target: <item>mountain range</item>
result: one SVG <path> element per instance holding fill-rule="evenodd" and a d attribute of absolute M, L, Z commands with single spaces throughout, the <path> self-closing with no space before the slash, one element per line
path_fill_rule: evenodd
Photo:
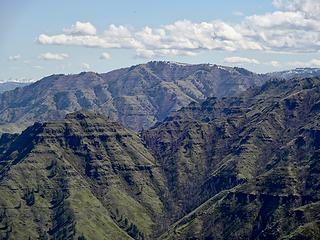
<path fill-rule="evenodd" d="M 320 78 L 271 79 L 269 75 L 257 75 L 240 68 L 227 68 L 215 65 L 190 65 L 162 62 L 151 62 L 146 64 L 118 70 L 105 74 L 85 73 L 70 76 L 60 75 L 51 76 L 31 85 L 1 94 L 1 117 L 9 123 L 23 123 L 23 118 L 31 122 L 35 119 L 40 120 L 19 134 L 3 133 L 0 140 L 0 239 L 220 239 L 320 239 L 320 160 Z M 158 108 L 156 118 L 145 125 L 130 115 L 149 108 L 140 105 L 148 101 Z M 106 106 L 118 106 L 121 102 L 127 107 L 118 108 L 111 114 Z M 130 101 L 139 93 L 145 94 L 140 103 Z M 82 110 L 63 115 L 78 108 L 86 108 L 100 113 Z M 140 129 L 139 133 L 129 129 Z M 99 99 L 103 104 L 98 108 Z M 148 118 L 140 112 L 140 117 Z"/>
<path fill-rule="evenodd" d="M 6 91 L 14 90 L 15 88 L 22 87 L 29 85 L 31 83 L 17 82 L 12 82 L 8 81 L 10 82 L 0 82 L 0 93 L 2 93 Z"/>
<path fill-rule="evenodd" d="M 0 94 L 0 133 L 7 132 L 20 132 L 25 128 L 31 125 L 36 121 L 40 122 L 63 119 L 66 114 L 82 109 L 86 109 L 101 113 L 136 131 L 149 128 L 169 116 L 171 112 L 178 110 L 192 102 L 200 102 L 209 97 L 222 97 L 235 96 L 253 86 L 260 86 L 269 79 L 287 79 L 320 76 L 320 69 L 302 68 L 293 70 L 263 74 L 257 74 L 242 68 L 221 66 L 212 64 L 189 64 L 161 61 L 154 61 L 101 74 L 90 72 L 85 72 L 73 75 L 55 75 L 49 76 L 29 85 L 6 83 L 0 85 L 0 89 L 13 89 Z"/>
<path fill-rule="evenodd" d="M 193 65 L 169 62 L 151 62 L 144 64 L 116 70 L 102 74 L 91 72 L 85 72 L 74 75 L 51 75 L 25 87 L 6 92 L 0 95 L 0 132 L 20 132 L 26 127 L 31 125 L 36 121 L 62 120 L 66 114 L 83 108 L 101 113 L 120 122 L 125 126 L 135 130 L 147 129 L 168 116 L 171 112 L 186 106 L 190 103 L 202 101 L 211 96 L 221 97 L 235 95 L 252 86 L 260 85 L 266 80 L 267 76 L 256 74 L 242 68 L 234 68 L 208 64 Z"/>
<path fill-rule="evenodd" d="M 283 79 L 300 78 L 315 77 L 320 76 L 320 69 L 318 68 L 298 68 L 290 70 L 277 72 L 275 72 L 266 74 L 273 78 Z"/>

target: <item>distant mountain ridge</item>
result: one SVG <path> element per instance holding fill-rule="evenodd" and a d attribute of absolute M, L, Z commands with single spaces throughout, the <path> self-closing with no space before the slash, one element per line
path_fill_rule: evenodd
<path fill-rule="evenodd" d="M 275 78 L 283 79 L 302 78 L 312 77 L 316 77 L 320 76 L 320 68 L 295 68 L 297 69 L 288 70 L 277 72 L 268 73 L 269 76 Z"/>
<path fill-rule="evenodd" d="M 138 65 L 101 74 L 90 72 L 86 72 L 74 75 L 52 75 L 25 87 L 6 92 L 0 95 L 0 128 L 2 132 L 14 132 L 20 130 L 36 121 L 43 121 L 63 119 L 66 114 L 83 108 L 101 113 L 121 122 L 125 126 L 135 130 L 145 129 L 166 118 L 171 112 L 179 109 L 194 101 L 199 102 L 211 96 L 221 97 L 235 95 L 252 86 L 260 85 L 266 80 L 266 76 L 253 73 L 243 68 L 234 68 L 208 64 L 200 64 L 196 65 L 166 62 L 150 62 L 145 64 Z"/>
<path fill-rule="evenodd" d="M 288 79 L 320 76 L 320 69 L 310 68 L 303 68 L 266 74 L 257 74 L 242 68 L 221 66 L 213 64 L 191 64 L 163 61 L 155 61 L 100 74 L 92 72 L 85 72 L 73 75 L 65 75 L 61 74 L 49 76 L 27 86 L 4 92 L 0 96 L 0 133 L 7 132 L 20 132 L 26 127 L 37 121 L 43 122 L 45 121 L 63 119 L 66 114 L 82 109 L 86 109 L 101 113 L 120 122 L 125 126 L 137 131 L 147 129 L 166 118 L 174 111 L 186 106 L 192 102 L 200 102 L 209 97 L 222 97 L 235 96 L 251 87 L 259 86 L 270 79 Z"/>
<path fill-rule="evenodd" d="M 18 87 L 23 87 L 28 85 L 32 83 L 15 82 L 9 81 L 7 82 L 0 82 L 0 93 L 4 93 L 2 92 L 13 90 Z"/>

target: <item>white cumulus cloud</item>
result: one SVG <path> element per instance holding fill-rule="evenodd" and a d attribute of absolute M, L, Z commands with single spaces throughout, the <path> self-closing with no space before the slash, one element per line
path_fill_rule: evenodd
<path fill-rule="evenodd" d="M 224 58 L 224 62 L 226 63 L 237 64 L 259 64 L 261 63 L 257 60 L 252 58 L 248 58 L 235 56 L 234 57 L 230 57 Z"/>
<path fill-rule="evenodd" d="M 320 0 L 273 0 L 273 4 L 276 8 L 275 11 L 263 14 L 247 16 L 243 16 L 239 23 L 234 24 L 219 20 L 206 21 L 202 22 L 193 22 L 189 20 L 180 20 L 169 24 L 156 27 L 152 27 L 146 26 L 141 29 L 132 29 L 122 25 L 116 25 L 112 24 L 104 31 L 100 34 L 97 34 L 96 28 L 90 23 L 77 22 L 69 28 L 65 29 L 62 33 L 54 35 L 40 34 L 37 41 L 41 44 L 50 45 L 67 45 L 102 48 L 107 49 L 115 48 L 124 49 L 134 49 L 137 57 L 148 58 L 159 56 L 172 56 L 183 55 L 192 56 L 204 51 L 220 50 L 225 51 L 250 50 L 268 51 L 300 53 L 320 52 Z"/>
<path fill-rule="evenodd" d="M 96 29 L 94 25 L 93 25 L 89 22 L 83 22 L 77 21 L 76 23 L 69 28 L 65 28 L 63 31 L 67 34 L 74 35 L 96 35 Z"/>
<path fill-rule="evenodd" d="M 89 35 L 91 34 L 83 35 L 74 35 L 62 34 L 54 35 L 50 36 L 46 34 L 39 35 L 38 39 L 38 43 L 45 45 L 69 45 L 89 47 L 100 48 L 125 48 L 134 49 L 143 47 L 132 35 L 130 31 L 125 27 L 121 25 L 120 26 L 110 25 L 108 29 L 104 33 L 104 34 L 99 36 L 97 35 Z"/>
<path fill-rule="evenodd" d="M 69 57 L 69 55 L 65 53 L 56 53 L 46 52 L 48 53 L 44 53 L 40 55 L 39 54 L 39 58 L 43 60 L 63 60 Z"/>
<path fill-rule="evenodd" d="M 273 0 L 273 4 L 275 7 L 284 11 L 298 12 L 302 12 L 306 14 L 308 18 L 309 17 L 316 18 L 320 18 L 319 14 L 320 12 L 320 1 L 316 0 Z"/>
<path fill-rule="evenodd" d="M 278 61 L 272 60 L 274 61 L 270 61 L 270 62 L 266 64 L 273 66 L 271 67 L 277 67 L 275 68 L 281 67 L 281 63 Z"/>

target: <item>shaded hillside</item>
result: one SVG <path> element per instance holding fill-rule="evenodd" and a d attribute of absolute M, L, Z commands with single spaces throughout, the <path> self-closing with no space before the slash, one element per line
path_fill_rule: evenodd
<path fill-rule="evenodd" d="M 299 239 L 318 239 L 320 235 L 320 190 L 318 182 L 320 178 L 319 164 L 320 118 L 320 78 L 310 79 L 272 82 L 244 93 L 241 97 L 219 100 L 212 98 L 201 104 L 192 104 L 178 112 L 156 127 L 143 133 L 147 144 L 152 150 L 168 181 L 168 188 L 176 202 L 180 203 L 175 210 L 177 218 L 183 217 L 163 235 L 161 239 Z"/>
<path fill-rule="evenodd" d="M 193 101 L 197 102 L 211 96 L 228 96 L 237 94 L 254 85 L 260 85 L 267 77 L 258 75 L 241 68 L 232 68 L 206 64 L 193 65 L 164 62 L 149 62 L 149 63 L 118 70 L 103 74 L 90 72 L 73 75 L 52 75 L 26 87 L 7 92 L 0 96 L 0 128 L 2 132 L 15 132 L 31 125 L 36 121 L 43 121 L 63 119 L 66 114 L 83 108 L 98 112 L 119 121 L 127 127 L 136 130 L 146 129 L 167 117 L 172 111 L 177 110 Z"/>
<path fill-rule="evenodd" d="M 153 157 L 143 145 L 137 134 L 102 116 L 82 111 L 67 115 L 65 120 L 58 122 L 52 122 L 41 124 L 37 123 L 27 129 L 19 136 L 2 135 L 1 141 L 2 151 L 0 157 L 0 239 L 145 239 L 155 231 L 155 222 L 163 221 L 166 209 L 163 203 L 167 191 L 165 182 Z M 82 236 L 86 238 L 77 238 Z"/>

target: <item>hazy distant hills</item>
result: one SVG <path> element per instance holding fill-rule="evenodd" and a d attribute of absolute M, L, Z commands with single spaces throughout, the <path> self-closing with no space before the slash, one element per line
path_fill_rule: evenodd
<path fill-rule="evenodd" d="M 19 135 L 3 134 L 0 140 L 0 235 L 3 239 L 157 239 L 318 239 L 320 235 L 320 157 L 320 78 L 308 78 L 266 82 L 260 87 L 251 88 L 236 97 L 210 98 L 200 103 L 191 103 L 155 126 L 138 134 L 105 116 L 82 110 L 68 115 L 64 120 L 36 123 Z"/>
<path fill-rule="evenodd" d="M 0 82 L 0 93 L 4 93 L 3 92 L 12 90 L 18 87 L 23 87 L 28 85 L 31 83 L 15 82 Z"/>
<path fill-rule="evenodd" d="M 193 101 L 198 102 L 212 96 L 222 97 L 235 95 L 252 86 L 260 85 L 266 80 L 266 76 L 253 73 L 242 68 L 234 68 L 208 64 L 193 65 L 167 62 L 150 62 L 148 63 L 117 70 L 102 74 L 88 72 L 75 75 L 52 75 L 25 87 L 4 93 L 0 97 L 0 127 L 3 131 L 18 131 L 32 124 L 36 121 L 43 121 L 59 119 L 63 119 L 66 113 L 72 112 L 83 108 L 101 113 L 121 122 L 125 126 L 135 130 L 145 129 L 164 119 L 173 111 L 177 110 Z"/>
<path fill-rule="evenodd" d="M 275 72 L 267 74 L 268 75 L 271 77 L 275 78 L 284 79 L 299 78 L 316 77 L 320 76 L 320 68 L 298 68 L 294 69 L 285 71 Z"/>

